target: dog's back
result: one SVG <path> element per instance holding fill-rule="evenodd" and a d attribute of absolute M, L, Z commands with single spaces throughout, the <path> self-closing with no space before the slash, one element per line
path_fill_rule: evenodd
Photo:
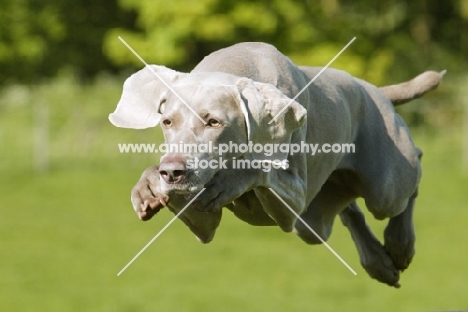
<path fill-rule="evenodd" d="M 235 75 L 241 77 L 246 77 L 258 82 L 269 83 L 275 86 L 288 97 L 292 98 L 297 95 L 302 88 L 307 84 L 305 77 L 296 65 L 287 57 L 280 52 L 273 46 L 269 44 L 257 42 L 243 42 L 214 52 L 205 57 L 191 72 L 222 72 Z M 308 102 L 308 94 L 304 93 L 299 97 L 298 102 L 302 104 Z"/>

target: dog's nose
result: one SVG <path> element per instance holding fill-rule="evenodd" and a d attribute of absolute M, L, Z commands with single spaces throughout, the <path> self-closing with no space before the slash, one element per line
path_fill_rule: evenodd
<path fill-rule="evenodd" d="M 159 168 L 159 172 L 164 181 L 169 184 L 174 184 L 182 182 L 184 178 L 186 173 L 186 169 L 185 162 L 182 157 L 164 157 L 161 162 Z"/>

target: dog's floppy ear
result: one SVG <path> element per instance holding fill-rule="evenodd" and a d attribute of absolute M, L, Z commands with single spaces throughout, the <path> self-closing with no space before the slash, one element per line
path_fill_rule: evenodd
<path fill-rule="evenodd" d="M 123 88 L 123 93 L 115 111 L 109 115 L 109 119 L 114 126 L 125 128 L 142 129 L 157 126 L 160 120 L 161 115 L 160 110 L 160 104 L 164 101 L 164 97 L 169 91 L 166 85 L 159 79 L 157 75 L 170 85 L 184 75 L 186 75 L 163 66 L 153 65 L 149 65 L 131 76 L 125 81 Z"/>
<path fill-rule="evenodd" d="M 307 112 L 305 108 L 297 102 L 293 101 L 279 90 L 272 84 L 256 82 L 246 78 L 241 78 L 237 84 L 240 96 L 240 101 L 241 109 L 244 114 L 247 127 L 248 140 L 255 142 L 280 142 L 289 139 L 290 135 L 304 124 L 306 120 Z M 270 123 L 275 117 L 277 118 Z"/>

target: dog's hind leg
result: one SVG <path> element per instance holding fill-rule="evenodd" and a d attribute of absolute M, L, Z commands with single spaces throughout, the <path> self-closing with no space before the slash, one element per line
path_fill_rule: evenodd
<path fill-rule="evenodd" d="M 335 217 L 339 213 L 353 201 L 355 197 L 354 193 L 336 183 L 329 180 L 322 187 L 320 191 L 310 204 L 305 212 L 301 214 L 301 218 L 314 230 L 316 234 L 312 233 L 300 220 L 296 221 L 294 230 L 297 235 L 308 244 L 319 244 L 323 241 L 327 241 L 331 233 Z M 320 236 L 321 241 L 316 235 Z"/>
<path fill-rule="evenodd" d="M 413 222 L 413 213 L 415 200 L 417 196 L 417 190 L 414 195 L 410 199 L 406 208 L 402 213 L 390 219 L 389 223 L 385 229 L 384 234 L 385 248 L 390 255 L 397 268 L 401 271 L 404 271 L 409 265 L 415 253 L 414 243 L 415 245 L 415 236 Z"/>
<path fill-rule="evenodd" d="M 358 252 L 361 264 L 368 274 L 373 278 L 383 283 L 399 288 L 399 271 L 392 259 L 380 242 L 374 235 L 366 223 L 364 215 L 355 202 L 353 202 L 340 213 L 340 217 L 343 223 L 349 230 Z"/>
<path fill-rule="evenodd" d="M 418 188 L 416 190 L 409 200 L 405 210 L 400 214 L 391 218 L 384 232 L 385 248 L 392 258 L 397 268 L 401 271 L 405 270 L 409 265 L 415 253 L 415 235 L 413 221 L 413 213 L 415 201 L 418 194 Z M 423 152 L 417 148 L 419 161 L 421 160 Z"/>

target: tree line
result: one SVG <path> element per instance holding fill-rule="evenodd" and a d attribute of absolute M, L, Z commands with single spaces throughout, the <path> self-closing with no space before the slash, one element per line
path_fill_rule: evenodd
<path fill-rule="evenodd" d="M 259 0 L 255 1 L 191 0 L 13 0 L 0 0 L 0 83 L 37 83 L 65 68 L 71 68 L 84 80 L 91 79 L 101 71 L 116 73 L 126 68 L 137 69 L 143 66 L 116 37 L 121 36 L 149 63 L 163 64 L 176 69 L 188 71 L 205 56 L 213 51 L 241 41 L 261 41 L 271 43 L 300 65 L 325 65 L 353 36 L 358 39 L 334 65 L 377 84 L 407 79 L 425 69 L 448 69 L 453 73 L 466 71 L 468 50 L 468 0 L 373 1 L 355 0 Z"/>

